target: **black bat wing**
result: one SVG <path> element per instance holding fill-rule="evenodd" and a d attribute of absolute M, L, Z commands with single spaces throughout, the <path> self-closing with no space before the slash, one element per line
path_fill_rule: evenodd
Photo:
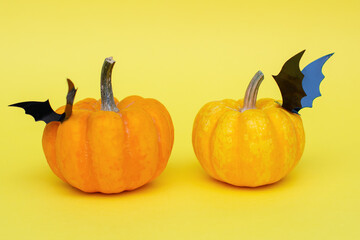
<path fill-rule="evenodd" d="M 31 101 L 16 103 L 8 106 L 19 107 L 24 109 L 26 114 L 31 115 L 35 120 L 36 121 L 44 121 L 46 124 L 53 121 L 61 121 L 65 118 L 65 113 L 63 114 L 59 114 L 54 111 L 51 107 L 49 101 L 48 99 L 47 101 L 43 102 Z"/>
<path fill-rule="evenodd" d="M 277 76 L 273 76 L 276 82 L 279 87 L 283 100 L 282 107 L 289 111 L 294 113 L 298 113 L 298 110 L 302 108 L 301 100 L 306 94 L 302 86 L 302 81 L 305 75 L 301 71 L 299 67 L 299 63 L 301 58 L 305 51 L 305 50 L 297 54 L 288 60 L 283 66 L 280 72 Z"/>

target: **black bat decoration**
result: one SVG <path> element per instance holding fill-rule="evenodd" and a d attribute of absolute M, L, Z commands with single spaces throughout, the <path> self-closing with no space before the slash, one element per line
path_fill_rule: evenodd
<path fill-rule="evenodd" d="M 8 106 L 15 107 L 19 107 L 24 109 L 26 114 L 31 115 L 35 120 L 36 121 L 43 121 L 47 124 L 53 121 L 59 121 L 61 122 L 65 117 L 65 113 L 61 114 L 57 114 L 51 107 L 48 99 L 45 102 L 33 101 L 24 102 L 16 103 Z"/>
<path fill-rule="evenodd" d="M 322 95 L 319 89 L 321 81 L 325 78 L 322 72 L 322 68 L 325 63 L 333 54 L 333 53 L 324 56 L 314 61 L 309 64 L 300 72 L 299 63 L 301 58 L 305 51 L 304 50 L 291 58 L 285 63 L 280 72 L 277 76 L 273 76 L 280 89 L 282 95 L 283 101 L 282 107 L 287 110 L 293 113 L 296 113 L 303 108 L 308 107 L 312 107 L 314 99 Z"/>
<path fill-rule="evenodd" d="M 37 121 L 43 121 L 47 124 L 53 121 L 57 121 L 62 122 L 66 120 L 71 116 L 72 112 L 72 107 L 76 93 L 77 89 L 75 89 L 73 82 L 69 79 L 67 79 L 68 85 L 67 103 L 65 108 L 65 112 L 63 114 L 59 114 L 54 111 L 50 105 L 49 100 L 47 100 L 44 102 L 33 101 L 21 102 L 10 105 L 8 106 L 15 107 L 19 107 L 24 109 L 26 114 L 30 115 Z"/>
<path fill-rule="evenodd" d="M 302 86 L 302 81 L 305 75 L 301 71 L 299 67 L 299 63 L 301 58 L 305 51 L 304 49 L 303 51 L 297 54 L 285 62 L 280 72 L 277 76 L 273 76 L 273 77 L 278 85 L 283 99 L 282 107 L 294 113 L 294 109 L 302 109 L 301 100 L 306 94 Z"/>

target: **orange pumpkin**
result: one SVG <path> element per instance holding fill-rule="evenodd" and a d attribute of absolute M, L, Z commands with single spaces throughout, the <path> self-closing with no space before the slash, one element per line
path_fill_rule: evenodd
<path fill-rule="evenodd" d="M 205 171 L 213 178 L 233 185 L 240 186 L 254 187 L 273 183 L 278 181 L 288 174 L 300 160 L 304 149 L 305 139 L 303 125 L 300 115 L 285 110 L 274 99 L 262 99 L 256 102 L 257 92 L 263 77 L 260 71 L 252 80 L 246 92 L 244 100 L 235 101 L 229 99 L 207 103 L 197 114 L 193 127 L 193 148 L 198 159 Z"/>
<path fill-rule="evenodd" d="M 131 96 L 119 101 L 112 96 L 111 81 L 111 72 L 115 61 L 108 57 L 104 63 L 102 74 L 101 91 L 102 100 L 97 100 L 90 98 L 85 99 L 74 104 L 71 115 L 65 122 L 51 122 L 45 126 L 42 142 L 43 148 L 48 163 L 55 174 L 64 181 L 85 192 L 119 193 L 126 190 L 132 190 L 144 185 L 158 176 L 166 166 L 172 149 L 174 137 L 174 130 L 171 118 L 165 107 L 155 99 L 148 99 L 137 96 Z M 58 114 L 65 111 L 65 105 L 57 110 Z"/>

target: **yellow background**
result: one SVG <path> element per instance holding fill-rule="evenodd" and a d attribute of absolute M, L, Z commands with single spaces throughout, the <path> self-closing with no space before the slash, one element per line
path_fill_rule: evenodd
<path fill-rule="evenodd" d="M 70 1 L 1 1 L 0 8 L 1 129 L 0 188 L 0 239 L 353 239 L 360 238 L 360 199 L 359 112 L 358 99 L 359 89 L 360 1 L 333 0 L 321 1 L 205 1 Z M 101 65 L 105 57 L 113 56 L 116 61 L 113 76 L 114 94 L 120 99 L 133 94 L 157 98 L 168 108 L 175 126 L 175 145 L 167 167 L 161 176 L 151 183 L 135 191 L 115 195 L 85 194 L 61 182 L 48 167 L 40 145 L 44 122 L 36 122 L 21 109 L 9 108 L 8 104 L 21 101 L 50 99 L 52 106 L 56 108 L 64 104 L 67 87 L 65 79 L 70 77 L 78 88 L 77 101 L 86 97 L 100 98 L 99 81 Z M 259 97 L 282 98 L 271 74 L 277 74 L 286 60 L 303 49 L 307 49 L 301 61 L 301 67 L 326 54 L 336 52 L 324 67 L 325 79 L 321 86 L 322 97 L 315 100 L 314 108 L 301 110 L 306 136 L 305 152 L 300 163 L 286 179 L 274 185 L 254 189 L 233 187 L 210 179 L 201 168 L 192 150 L 191 141 L 192 122 L 197 112 L 206 102 L 227 98 L 241 99 L 252 76 L 260 69 L 265 73 L 265 79 L 260 89 Z"/>

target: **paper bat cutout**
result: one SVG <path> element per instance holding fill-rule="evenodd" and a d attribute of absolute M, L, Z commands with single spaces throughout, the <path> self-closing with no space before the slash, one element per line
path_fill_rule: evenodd
<path fill-rule="evenodd" d="M 304 77 L 302 83 L 303 88 L 307 96 L 303 97 L 301 101 L 302 108 L 307 107 L 311 108 L 313 103 L 314 99 L 320 96 L 321 96 L 320 90 L 319 88 L 320 84 L 324 78 L 325 77 L 322 72 L 322 68 L 325 63 L 334 53 L 331 53 L 314 61 L 306 66 L 302 71 L 304 75 Z"/>
<path fill-rule="evenodd" d="M 299 67 L 299 63 L 301 58 L 305 51 L 305 50 L 290 58 L 288 61 L 286 61 L 278 75 L 273 77 L 278 85 L 283 99 L 282 107 L 294 113 L 294 109 L 301 108 L 301 100 L 306 94 L 302 87 L 302 80 L 304 76 Z"/>
<path fill-rule="evenodd" d="M 44 102 L 32 101 L 16 103 L 8 106 L 17 107 L 19 107 L 24 109 L 26 114 L 31 115 L 35 120 L 36 121 L 44 121 L 46 124 L 53 121 L 60 121 L 60 122 L 64 119 L 65 115 L 65 113 L 61 114 L 57 114 L 51 107 L 48 99 Z"/>
<path fill-rule="evenodd" d="M 305 51 L 304 50 L 291 58 L 284 64 L 280 72 L 277 76 L 273 76 L 275 80 L 279 87 L 280 91 L 282 95 L 283 101 L 282 107 L 287 110 L 294 113 L 298 113 L 298 111 L 305 107 L 312 107 L 312 103 L 315 98 L 321 96 L 319 89 L 320 84 L 324 77 L 322 73 L 322 68 L 324 64 L 333 54 L 330 54 L 316 60 L 308 65 L 300 72 L 299 63 L 301 58 Z"/>
<path fill-rule="evenodd" d="M 65 112 L 62 114 L 57 113 L 52 109 L 48 99 L 44 102 L 31 101 L 16 103 L 8 106 L 24 108 L 26 114 L 30 115 L 37 121 L 43 121 L 47 124 L 53 121 L 57 121 L 62 122 L 66 120 L 71 116 L 72 112 L 72 107 L 76 93 L 77 89 L 75 89 L 73 82 L 69 79 L 67 79 L 68 85 L 67 103 L 65 108 Z"/>

